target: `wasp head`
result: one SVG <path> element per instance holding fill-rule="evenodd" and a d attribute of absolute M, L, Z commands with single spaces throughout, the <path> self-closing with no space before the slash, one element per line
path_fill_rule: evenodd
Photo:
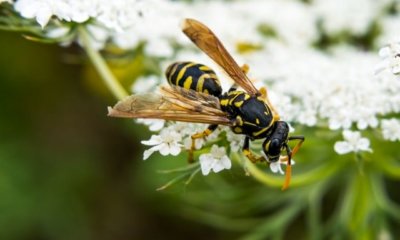
<path fill-rule="evenodd" d="M 269 137 L 264 141 L 263 146 L 263 150 L 269 162 L 274 162 L 278 161 L 281 155 L 281 151 L 288 150 L 288 144 L 287 146 L 288 139 L 289 127 L 287 123 L 283 121 L 277 121 L 275 124 L 274 128 Z"/>

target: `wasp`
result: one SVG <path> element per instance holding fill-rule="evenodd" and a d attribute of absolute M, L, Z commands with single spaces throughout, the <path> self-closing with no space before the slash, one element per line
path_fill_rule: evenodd
<path fill-rule="evenodd" d="M 194 19 L 184 19 L 182 31 L 193 43 L 221 67 L 234 82 L 233 86 L 223 94 L 220 82 L 213 70 L 204 65 L 192 62 L 177 62 L 170 65 L 165 72 L 169 85 L 160 87 L 159 92 L 133 95 L 117 103 L 113 108 L 109 107 L 108 116 L 132 118 L 148 118 L 209 124 L 208 128 L 202 132 L 192 135 L 192 145 L 189 151 L 189 161 L 193 161 L 193 153 L 195 149 L 195 140 L 209 136 L 220 125 L 225 125 L 230 127 L 234 133 L 246 135 L 242 151 L 244 155 L 253 163 L 266 161 L 268 162 L 287 161 L 286 177 L 283 189 L 289 186 L 291 174 L 291 160 L 305 140 L 304 136 L 289 136 L 289 125 L 285 121 L 281 121 L 278 113 L 269 100 L 266 88 L 257 89 L 246 75 L 250 68 L 246 65 L 240 67 L 213 32 L 205 25 Z M 250 151 L 250 142 L 257 139 L 265 139 L 262 144 L 263 156 L 258 156 Z M 287 142 L 298 139 L 297 143 L 292 150 Z M 241 87 L 244 91 L 237 89 Z"/>

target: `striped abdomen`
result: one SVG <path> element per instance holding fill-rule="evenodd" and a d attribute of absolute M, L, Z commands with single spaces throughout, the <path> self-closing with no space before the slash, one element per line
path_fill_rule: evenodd
<path fill-rule="evenodd" d="M 219 81 L 214 71 L 208 67 L 204 65 L 192 62 L 177 62 L 172 64 L 167 68 L 166 73 L 166 77 L 169 83 L 169 84 L 182 87 L 186 89 L 191 89 L 196 91 L 210 94 L 216 96 L 220 96 L 222 92 L 222 89 Z"/>

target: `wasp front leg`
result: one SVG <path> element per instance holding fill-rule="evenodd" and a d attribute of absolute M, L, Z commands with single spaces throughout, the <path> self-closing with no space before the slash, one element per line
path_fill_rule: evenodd
<path fill-rule="evenodd" d="M 288 139 L 288 141 L 296 140 L 300 140 L 299 141 L 295 146 L 293 149 L 289 149 L 291 148 L 287 145 L 287 156 L 284 156 L 281 161 L 288 161 L 293 158 L 293 157 L 298 151 L 302 145 L 305 140 L 304 136 L 290 136 Z"/>
<path fill-rule="evenodd" d="M 293 157 L 298 151 L 302 145 L 305 140 L 304 136 L 292 136 L 288 138 L 289 141 L 294 140 L 299 140 L 299 141 L 296 145 L 292 150 L 291 157 Z"/>
<path fill-rule="evenodd" d="M 208 136 L 217 129 L 218 125 L 216 124 L 211 124 L 213 125 L 209 125 L 207 129 L 202 132 L 198 133 L 195 134 L 191 136 L 192 141 L 190 151 L 189 149 L 189 154 L 188 161 L 189 163 L 193 163 L 194 161 L 193 155 L 195 150 L 195 143 L 196 139 L 206 138 Z"/>
<path fill-rule="evenodd" d="M 246 136 L 245 141 L 244 139 L 243 153 L 251 162 L 255 163 L 259 162 L 266 161 L 264 157 L 260 156 L 257 156 L 252 153 L 249 147 L 250 143 L 250 138 Z"/>

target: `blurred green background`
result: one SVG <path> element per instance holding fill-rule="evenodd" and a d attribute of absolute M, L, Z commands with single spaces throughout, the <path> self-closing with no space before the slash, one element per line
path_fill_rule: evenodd
<path fill-rule="evenodd" d="M 144 164 L 142 160 L 143 149 L 139 140 L 150 138 L 150 134 L 144 128 L 127 120 L 113 119 L 106 117 L 106 106 L 115 104 L 115 99 L 102 88 L 102 83 L 85 59 L 83 51 L 78 47 L 63 48 L 56 45 L 47 45 L 25 40 L 20 34 L 0 32 L 0 103 L 1 107 L 0 132 L 0 239 L 164 239 L 168 237 L 175 239 L 200 239 L 205 236 L 213 236 L 214 232 L 206 227 L 176 216 L 174 207 L 180 202 L 172 201 L 163 193 L 155 192 L 156 188 L 165 183 L 166 178 L 156 172 L 152 164 L 158 159 L 152 159 Z M 168 163 L 168 158 L 159 160 Z"/>

